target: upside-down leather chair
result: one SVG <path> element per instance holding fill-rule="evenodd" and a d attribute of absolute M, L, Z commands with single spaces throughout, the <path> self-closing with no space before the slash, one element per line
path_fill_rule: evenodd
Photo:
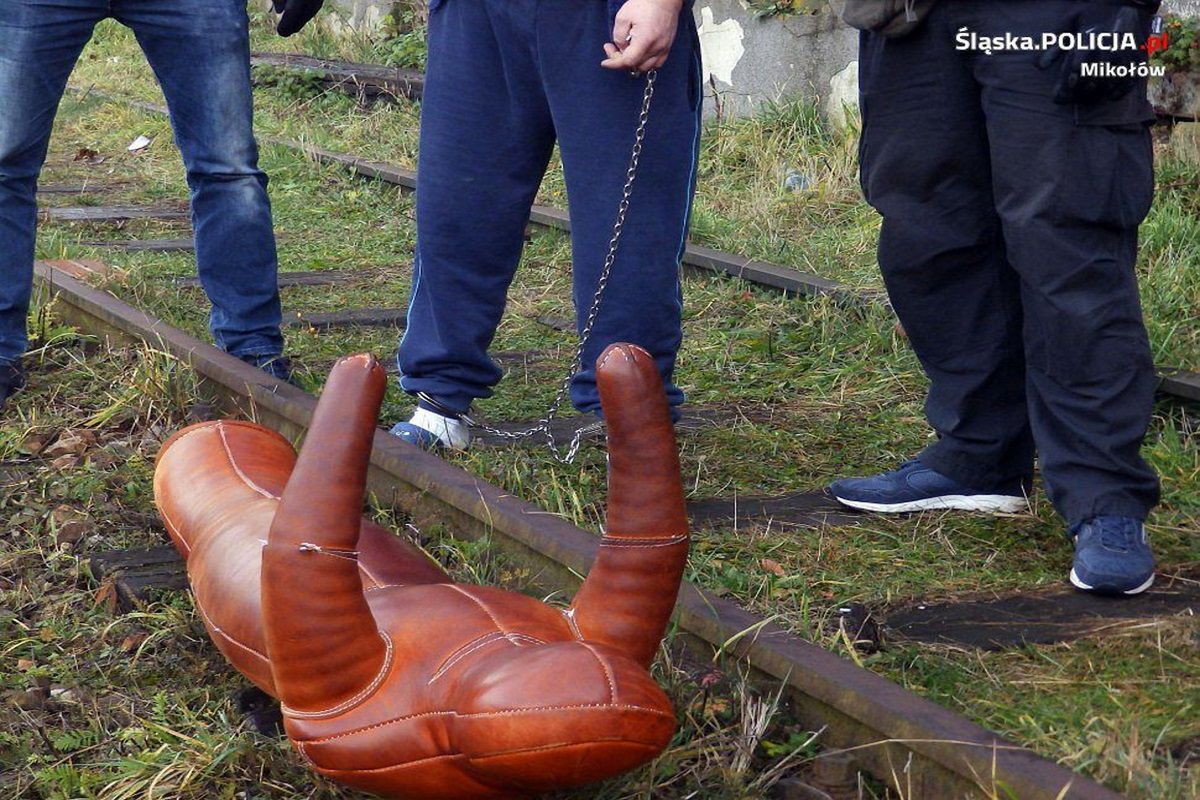
<path fill-rule="evenodd" d="M 330 375 L 299 458 L 285 438 L 256 425 L 234 421 L 207 422 L 181 431 L 164 444 L 155 473 L 155 499 L 174 543 L 186 559 L 196 606 L 216 646 L 239 671 L 282 703 L 287 734 L 311 768 L 335 781 L 388 797 L 422 800 L 517 798 L 605 779 L 649 761 L 666 747 L 676 727 L 671 703 L 648 672 L 675 602 L 689 544 L 675 440 L 662 385 L 650 355 L 634 346 L 614 345 L 599 360 L 597 377 L 607 421 L 610 469 L 607 529 L 595 563 L 569 609 L 552 607 L 529 597 L 488 587 L 457 584 L 415 546 L 362 517 L 368 459 L 387 377 L 373 357 L 362 355 L 340 360 Z"/>

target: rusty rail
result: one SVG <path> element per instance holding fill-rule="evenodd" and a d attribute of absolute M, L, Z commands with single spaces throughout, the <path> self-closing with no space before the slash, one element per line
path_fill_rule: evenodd
<path fill-rule="evenodd" d="M 800 638 L 772 622 L 689 583 L 683 587 L 676 611 L 677 642 L 702 659 L 720 655 L 744 660 L 760 678 L 785 687 L 796 719 L 815 730 L 825 728 L 825 744 L 848 750 L 863 769 L 903 791 L 904 796 L 935 800 L 1011 796 L 1029 800 L 1116 800 L 1120 795 L 1006 740 L 972 722 Z M 599 541 L 594 535 L 516 498 L 461 469 L 379 431 L 375 439 L 369 485 L 378 502 L 409 515 L 415 525 L 448 524 L 457 536 L 474 540 L 485 536 L 530 571 L 530 580 L 539 590 L 573 592 L 592 563 Z M 202 391 L 227 413 L 246 414 L 293 439 L 300 438 L 310 421 L 317 400 L 113 297 L 39 262 L 34 273 L 40 289 L 55 300 L 58 315 L 85 333 L 119 343 L 146 342 L 190 365 L 198 374 Z"/>
<path fill-rule="evenodd" d="M 883 291 L 858 289 L 789 267 L 716 250 L 688 243 L 683 256 L 684 266 L 703 271 L 728 275 L 762 287 L 781 291 L 787 296 L 826 296 L 848 306 L 861 306 L 889 303 Z M 417 173 L 391 163 L 375 161 L 332 151 L 313 145 L 271 136 L 261 136 L 261 142 L 300 151 L 318 163 L 341 166 L 356 176 L 397 186 L 406 191 L 416 191 Z M 1200 372 L 1160 366 L 1158 393 L 1180 400 L 1200 402 Z M 570 214 L 563 210 L 543 205 L 533 205 L 529 221 L 536 226 L 571 232 Z M 122 103 L 150 113 L 164 115 L 168 113 L 166 106 L 122 98 L 93 90 L 72 89 L 77 94 L 89 94 L 109 101 Z"/>

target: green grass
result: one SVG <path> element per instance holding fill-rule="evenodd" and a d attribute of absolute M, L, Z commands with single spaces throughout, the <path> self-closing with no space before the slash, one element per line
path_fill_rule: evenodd
<path fill-rule="evenodd" d="M 737 404 L 746 417 L 726 428 L 705 428 L 680 440 L 689 497 L 773 494 L 818 487 L 843 474 L 876 470 L 912 454 L 930 438 L 921 410 L 924 384 L 918 365 L 884 309 L 848 310 L 829 302 L 790 300 L 732 279 L 694 275 L 686 280 L 685 342 L 679 377 L 693 404 Z M 1170 748 L 1200 734 L 1200 675 L 1194 619 L 1171 619 L 1076 643 L 996 654 L 900 645 L 861 659 L 867 666 L 1138 798 L 1188 798 L 1200 791 L 1200 777 L 1171 763 Z M 936 514 L 898 520 L 869 519 L 853 528 L 770 528 L 752 523 L 697 531 L 689 578 L 838 651 L 845 649 L 824 627 L 832 608 L 855 599 L 879 607 L 976 591 L 1002 591 L 1061 583 L 1071 555 L 1058 521 L 1039 494 L 1031 513 L 998 519 Z M 696 225 L 698 241 L 800 267 L 859 286 L 877 286 L 872 251 L 877 222 L 857 194 L 852 138 L 824 132 L 811 107 L 777 106 L 758 120 L 721 123 L 708 131 Z M 386 277 L 357 286 L 284 290 L 289 311 L 406 303 L 413 233 L 411 198 L 388 186 L 360 181 L 276 147 L 264 147 L 285 270 L 376 268 Z M 177 679 L 190 689 L 170 717 L 146 717 L 205 744 L 146 730 L 144 751 L 163 750 L 136 770 L 122 760 L 121 781 L 196 766 L 195 783 L 160 796 L 206 796 L 260 768 L 217 723 L 230 714 L 227 696 L 211 687 L 237 684 L 200 634 L 185 597 L 173 597 L 144 624 L 164 651 L 175 641 L 203 671 L 179 674 L 156 657 L 121 674 L 127 702 L 145 705 Z M 182 174 L 165 119 L 94 99 L 64 102 L 44 182 L 128 182 L 87 199 L 108 204 L 184 200 Z M 1159 199 L 1146 229 L 1142 268 L 1146 307 L 1157 354 L 1163 363 L 1200 366 L 1200 225 L 1196 174 L 1163 152 Z M 534 233 L 496 340 L 496 351 L 540 351 L 545 360 L 511 368 L 496 397 L 479 405 L 479 416 L 495 420 L 540 417 L 570 359 L 575 339 L 535 323 L 538 314 L 569 315 L 570 241 L 558 232 Z M 23 533 L 2 557 L 25 553 L 1 607 L 37 605 L 73 638 L 58 652 L 24 634 L 5 656 L 57 660 L 53 680 L 98 691 L 117 667 L 79 670 L 93 632 L 114 621 L 84 602 L 88 584 L 71 554 L 42 554 L 49 526 L 44 511 L 27 517 L 12 503 L 5 509 Z M 418 107 L 405 103 L 362 110 L 340 95 L 312 97 L 283 85 L 258 92 L 260 130 L 411 166 L 415 155 Z M 194 269 L 189 255 L 133 254 L 82 247 L 80 239 L 180 235 L 180 226 L 133 222 L 119 232 L 101 226 L 49 225 L 41 230 L 40 256 L 103 258 L 119 269 L 104 287 L 199 336 L 206 336 L 203 296 L 172 282 Z M 1145 453 L 1164 478 L 1164 503 L 1150 524 L 1160 561 L 1170 573 L 1199 563 L 1200 503 L 1196 408 L 1163 403 L 1158 409 Z M 603 520 L 604 452 L 587 445 L 574 465 L 562 465 L 539 449 L 480 449 L 455 461 L 514 493 L 595 531 Z M 123 356 L 99 354 L 60 366 L 5 419 L 2 436 L 19 443 L 33 414 L 96 415 L 82 399 L 128 380 Z M 156 101 L 159 94 L 128 35 L 105 24 L 75 77 L 75 83 Z M 367 350 L 389 359 L 396 345 L 394 332 L 356 331 L 320 334 L 293 328 L 288 337 L 308 388 L 318 389 L 328 364 L 347 351 Z M 138 536 L 97 534 L 105 548 L 159 540 L 145 492 L 155 444 L 181 422 L 173 399 L 138 439 L 141 461 L 114 465 L 115 480 L 141 487 Z M 47 797 L 106 796 L 100 788 L 60 788 L 45 770 L 82 773 L 100 769 L 83 741 L 58 750 L 14 750 L 24 760 L 20 779 Z M 685 797 L 699 779 L 707 797 L 741 796 L 719 769 L 700 769 L 708 751 L 699 745 L 659 797 Z M 306 779 L 281 746 L 261 755 L 268 797 L 301 797 Z M 96 475 L 85 465 L 37 479 L 91 499 Z M 112 721 L 101 713 L 95 723 L 71 716 L 62 731 L 106 739 Z M 779 188 L 790 167 L 818 177 L 815 190 L 798 195 Z M 680 753 L 722 731 L 737 725 L 735 713 L 714 730 L 687 726 Z M 82 594 L 63 601 L 36 581 L 46 569 Z M 60 413 L 46 394 L 58 382 L 80 382 Z M 564 205 L 561 174 L 555 166 L 543 189 L 543 200 Z M 644 774 L 614 787 L 612 797 L 646 797 Z M 389 422 L 407 411 L 408 401 L 393 386 L 384 411 Z M 126 154 L 124 145 L 143 132 L 156 143 L 139 157 Z M 96 167 L 71 160 L 82 146 L 108 157 Z M 4 686 L 16 690 L 29 682 L 5 662 Z M 695 700 L 685 680 L 678 694 L 684 706 Z M 93 517 L 101 524 L 111 515 L 103 504 Z M 50 195 L 47 204 L 78 201 Z"/>
<path fill-rule="evenodd" d="M 0 512 L 7 525 L 0 556 L 0 764 L 0 797 L 24 800 L 171 798 L 364 798 L 311 775 L 284 740 L 257 734 L 236 710 L 236 695 L 249 684 L 234 673 L 211 646 L 187 592 L 158 592 L 134 612 L 114 614 L 110 583 L 95 584 L 85 558 L 90 552 L 161 545 L 164 540 L 152 503 L 153 456 L 164 436 L 188 422 L 188 410 L 198 398 L 192 374 L 178 362 L 149 348 L 107 349 L 50 324 L 42 328 L 31 362 L 31 384 L 20 407 L 0 425 Z M 813 735 L 788 722 L 770 697 L 753 692 L 742 680 L 704 665 L 674 663 L 665 652 L 654 669 L 677 703 L 680 721 L 678 740 L 649 767 L 586 792 L 561 796 L 565 800 L 703 796 L 735 800 L 768 788 L 786 769 L 804 765 L 814 753 Z M 460 581 L 519 585 L 523 576 L 484 542 L 456 542 L 444 529 L 421 530 L 421 544 Z M 721 763 L 724 754 L 740 749 L 748 756 L 739 769 Z M 406 521 L 379 514 L 380 522 L 402 529 Z M 60 455 L 68 438 L 84 444 Z M 767 725 L 751 725 L 765 708 Z"/>

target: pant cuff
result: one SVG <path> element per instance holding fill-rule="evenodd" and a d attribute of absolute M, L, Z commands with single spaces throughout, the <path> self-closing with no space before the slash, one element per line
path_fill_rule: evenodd
<path fill-rule="evenodd" d="M 1072 503 L 1059 510 L 1061 515 L 1067 520 L 1068 528 L 1072 528 L 1095 517 L 1108 516 L 1127 517 L 1143 521 L 1147 518 L 1151 509 L 1145 503 L 1126 497 L 1112 497 L 1110 498 L 1100 498 L 1088 503 Z"/>
<path fill-rule="evenodd" d="M 1000 470 L 995 465 L 980 463 L 979 460 L 951 450 L 943 440 L 926 448 L 918 457 L 921 464 L 969 488 L 980 491 L 986 491 L 998 488 L 1009 489 L 1009 484 L 1018 484 L 1027 485 L 1032 481 L 1033 465 L 1017 470 Z"/>

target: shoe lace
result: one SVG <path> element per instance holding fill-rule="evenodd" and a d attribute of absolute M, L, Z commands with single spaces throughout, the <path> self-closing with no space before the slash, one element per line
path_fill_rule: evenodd
<path fill-rule="evenodd" d="M 1137 521 L 1122 517 L 1096 517 L 1088 523 L 1098 532 L 1101 544 L 1107 549 L 1120 552 L 1128 552 L 1134 549 L 1141 537 L 1141 526 Z"/>

